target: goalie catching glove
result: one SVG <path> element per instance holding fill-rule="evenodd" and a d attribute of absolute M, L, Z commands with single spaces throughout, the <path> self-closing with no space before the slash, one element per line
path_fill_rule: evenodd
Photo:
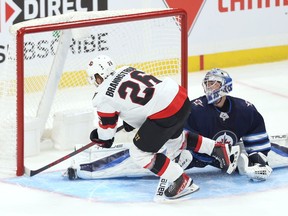
<path fill-rule="evenodd" d="M 99 138 L 98 134 L 97 129 L 94 129 L 90 134 L 90 139 L 91 141 L 96 143 L 99 146 L 105 148 L 110 148 L 112 145 L 114 141 L 114 137 L 111 139 L 107 140 L 103 140 L 99 139 Z"/>
<path fill-rule="evenodd" d="M 238 162 L 238 166 L 239 174 L 248 176 L 251 180 L 265 181 L 269 177 L 273 170 L 272 169 L 268 164 L 267 158 L 263 153 L 259 152 L 255 152 L 253 153 L 252 153 L 247 156 L 245 153 L 241 153 Z"/>

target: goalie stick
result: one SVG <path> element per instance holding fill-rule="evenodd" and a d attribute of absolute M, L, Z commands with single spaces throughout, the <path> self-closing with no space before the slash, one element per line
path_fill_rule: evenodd
<path fill-rule="evenodd" d="M 271 143 L 271 147 L 272 151 L 273 151 L 280 155 L 284 157 L 288 157 L 288 134 L 281 134 L 283 135 L 278 135 L 270 136 Z M 284 144 L 279 144 L 282 142 L 284 142 Z"/>
<path fill-rule="evenodd" d="M 85 150 L 97 144 L 96 142 L 90 142 L 90 143 L 62 157 L 40 168 L 35 170 L 31 170 L 26 167 L 25 168 L 25 174 L 26 174 L 31 177 L 52 167 L 68 159 Z M 122 130 L 124 127 L 122 124 L 119 128 L 118 126 L 116 133 Z"/>

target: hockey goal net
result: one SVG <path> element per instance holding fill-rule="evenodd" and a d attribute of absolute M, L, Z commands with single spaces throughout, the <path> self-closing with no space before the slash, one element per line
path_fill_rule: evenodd
<path fill-rule="evenodd" d="M 75 12 L 63 15 L 26 21 L 12 26 L 10 30 L 12 38 L 9 48 L 9 57 L 5 71 L 1 71 L 0 78 L 0 172 L 12 172 L 19 176 L 24 174 L 24 167 L 26 158 L 41 154 L 44 143 L 52 143 L 51 148 L 61 149 L 57 143 L 61 134 L 61 130 L 72 125 L 66 117 L 71 116 L 83 123 L 82 129 L 86 127 L 85 131 L 76 131 L 71 129 L 64 142 L 70 142 L 67 137 L 72 137 L 77 133 L 89 141 L 90 130 L 96 126 L 90 123 L 91 118 L 98 118 L 93 114 L 91 100 L 95 90 L 94 86 L 88 84 L 85 74 L 85 70 L 88 62 L 97 55 L 102 54 L 110 56 L 118 66 L 130 65 L 157 76 L 172 76 L 187 89 L 187 35 L 186 12 L 180 9 L 143 9 L 138 10 L 101 11 L 97 12 Z M 65 121 L 65 117 L 68 122 L 64 127 L 59 121 Z M 60 114 L 66 112 L 65 116 Z"/>

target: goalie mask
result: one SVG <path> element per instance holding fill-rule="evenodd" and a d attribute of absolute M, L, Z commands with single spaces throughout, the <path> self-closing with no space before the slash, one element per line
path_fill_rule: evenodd
<path fill-rule="evenodd" d="M 227 72 L 217 68 L 216 68 L 207 72 L 202 83 L 206 97 L 208 101 L 208 105 L 216 102 L 222 97 L 226 95 L 230 92 L 232 91 L 232 79 Z"/>
<path fill-rule="evenodd" d="M 104 55 L 100 55 L 98 56 L 89 62 L 88 67 L 86 71 L 88 75 L 88 80 L 90 84 L 93 84 L 94 83 L 97 87 L 106 79 L 111 75 L 113 75 L 115 71 L 115 66 L 113 62 L 110 58 L 110 57 Z"/>

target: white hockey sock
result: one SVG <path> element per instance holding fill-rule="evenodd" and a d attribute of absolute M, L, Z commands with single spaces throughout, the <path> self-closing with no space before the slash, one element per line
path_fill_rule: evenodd
<path fill-rule="evenodd" d="M 199 141 L 201 142 L 197 145 L 199 145 L 198 150 L 197 152 L 201 153 L 205 153 L 206 154 L 211 155 L 211 154 L 213 150 L 215 145 L 215 141 L 208 138 L 202 136 L 202 141 Z"/>

